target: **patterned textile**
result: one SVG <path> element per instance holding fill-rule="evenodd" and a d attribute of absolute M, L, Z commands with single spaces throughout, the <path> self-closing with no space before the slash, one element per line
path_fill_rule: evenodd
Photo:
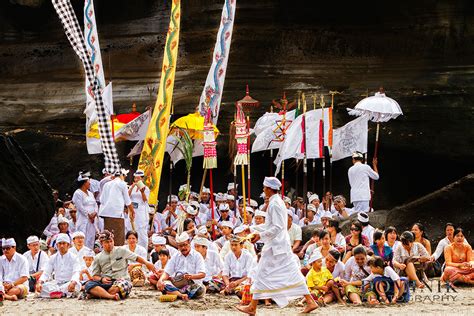
<path fill-rule="evenodd" d="M 99 131 L 101 138 L 101 145 L 105 160 L 105 167 L 108 172 L 112 173 L 120 169 L 120 164 L 116 150 L 115 145 L 110 127 L 108 123 L 108 118 L 102 98 L 99 81 L 93 69 L 93 63 L 90 56 L 88 55 L 85 40 L 75 13 L 69 0 L 52 0 L 52 3 L 60 19 L 68 39 L 74 50 L 83 63 L 86 76 L 93 85 L 89 87 L 89 91 L 93 92 L 99 124 Z"/>
<path fill-rule="evenodd" d="M 150 123 L 147 132 L 138 168 L 145 171 L 145 181 L 150 190 L 149 204 L 157 204 L 163 159 L 166 147 L 169 128 L 170 111 L 171 107 L 173 92 L 179 41 L 179 33 L 181 13 L 180 8 L 180 0 L 173 0 L 172 5 L 168 32 L 166 40 L 162 71 L 158 92 L 158 96 Z"/>
<path fill-rule="evenodd" d="M 211 109 L 212 120 L 214 124 L 217 124 L 225 78 L 228 59 L 230 54 L 230 47 L 232 35 L 236 5 L 236 0 L 225 0 L 221 17 L 221 24 L 217 36 L 217 38 L 213 54 L 212 64 L 207 77 L 202 94 L 201 95 L 199 105 L 199 111 L 202 116 L 205 117 L 208 109 Z"/>

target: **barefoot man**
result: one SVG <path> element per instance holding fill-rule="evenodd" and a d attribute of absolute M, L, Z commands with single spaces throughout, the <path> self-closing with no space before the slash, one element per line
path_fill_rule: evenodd
<path fill-rule="evenodd" d="M 251 293 L 253 294 L 252 301 L 248 306 L 237 306 L 238 311 L 251 315 L 255 315 L 258 301 L 266 299 L 272 299 L 281 307 L 288 305 L 289 301 L 299 297 L 304 296 L 307 304 L 305 309 L 301 312 L 306 313 L 310 312 L 318 307 L 312 298 L 306 285 L 304 276 L 301 274 L 297 258 L 292 252 L 287 231 L 287 211 L 284 203 L 280 196 L 277 194 L 281 186 L 281 182 L 276 177 L 266 177 L 263 183 L 263 190 L 269 201 L 265 223 L 257 226 L 252 226 L 252 232 L 254 233 L 253 242 L 260 240 L 264 241 L 264 245 L 251 288 Z"/>

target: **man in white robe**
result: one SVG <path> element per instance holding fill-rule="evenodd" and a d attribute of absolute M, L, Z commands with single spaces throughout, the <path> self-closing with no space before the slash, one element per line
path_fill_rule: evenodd
<path fill-rule="evenodd" d="M 256 312 L 258 300 L 268 299 L 272 299 L 281 307 L 288 305 L 289 301 L 299 297 L 304 296 L 307 304 L 302 313 L 308 313 L 317 308 L 318 306 L 312 298 L 306 285 L 305 278 L 301 273 L 299 263 L 297 257 L 292 253 L 289 238 L 287 231 L 287 213 L 285 205 L 281 197 L 277 194 L 281 186 L 280 181 L 274 177 L 266 177 L 263 184 L 264 188 L 264 192 L 269 201 L 265 223 L 252 227 L 252 232 L 254 233 L 253 242 L 261 240 L 265 243 L 261 253 L 261 257 L 256 270 L 251 288 L 251 293 L 253 294 L 252 301 L 248 306 L 236 306 L 238 310 L 253 316 Z"/>
<path fill-rule="evenodd" d="M 68 251 L 70 246 L 70 239 L 68 235 L 60 233 L 56 239 L 58 252 L 51 256 L 42 275 L 41 276 L 36 286 L 36 290 L 42 298 L 50 298 L 73 297 L 79 293 L 81 286 L 79 278 L 81 267 L 76 255 Z"/>
<path fill-rule="evenodd" d="M 370 179 L 377 180 L 379 179 L 377 164 L 377 158 L 373 158 L 373 169 L 368 165 L 363 163 L 363 154 L 359 152 L 353 152 L 352 158 L 353 166 L 348 171 L 348 177 L 351 188 L 350 195 L 352 204 L 353 203 L 355 212 L 370 212 L 370 201 L 371 197 L 370 186 Z"/>

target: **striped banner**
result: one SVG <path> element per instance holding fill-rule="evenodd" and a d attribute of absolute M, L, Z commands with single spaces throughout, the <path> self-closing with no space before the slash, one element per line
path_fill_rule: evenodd
<path fill-rule="evenodd" d="M 120 169 L 120 164 L 114 142 L 110 125 L 108 123 L 109 118 L 106 111 L 102 98 L 99 81 L 94 71 L 92 60 L 88 54 L 84 37 L 76 15 L 69 0 L 52 0 L 52 3 L 59 17 L 65 31 L 66 36 L 75 52 L 82 61 L 86 77 L 92 85 L 87 88 L 90 94 L 94 96 L 95 104 L 99 125 L 99 131 L 101 142 L 102 151 L 104 154 L 105 164 L 105 168 L 108 172 L 112 173 Z"/>
<path fill-rule="evenodd" d="M 202 116 L 205 117 L 209 108 L 211 109 L 211 113 L 213 124 L 216 125 L 218 118 L 225 79 L 227 66 L 230 50 L 236 5 L 236 0 L 225 0 L 221 17 L 221 22 L 213 54 L 212 64 L 207 77 L 199 102 L 199 111 Z"/>
<path fill-rule="evenodd" d="M 145 181 L 150 190 L 149 204 L 156 204 L 158 200 L 158 194 L 161 177 L 161 173 L 164 155 L 167 143 L 166 142 L 169 130 L 169 123 L 175 76 L 178 51 L 180 20 L 181 16 L 180 5 L 180 0 L 173 0 L 172 5 L 168 32 L 166 40 L 161 77 L 159 87 L 158 95 L 151 120 L 147 131 L 143 149 L 140 157 L 139 168 L 145 172 Z"/>
<path fill-rule="evenodd" d="M 93 0 L 84 0 L 84 32 L 86 43 L 87 51 L 91 59 L 95 76 L 97 78 L 100 92 L 104 95 L 105 83 L 105 79 L 102 61 L 98 34 Z M 97 154 L 102 152 L 99 139 L 87 137 L 88 134 L 92 125 L 97 122 L 97 113 L 95 110 L 95 104 L 93 91 L 88 88 L 92 86 L 92 84 L 86 75 L 85 81 L 86 103 L 86 110 L 83 112 L 86 114 L 86 139 L 87 149 L 89 154 Z M 105 105 L 106 111 L 109 116 L 112 114 L 109 109 L 111 105 L 103 95 L 103 101 Z"/>

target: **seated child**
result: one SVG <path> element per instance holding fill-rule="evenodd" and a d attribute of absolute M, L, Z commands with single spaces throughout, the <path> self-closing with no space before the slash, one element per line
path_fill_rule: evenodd
<path fill-rule="evenodd" d="M 333 301 L 334 295 L 332 291 L 332 287 L 334 286 L 333 277 L 330 271 L 325 267 L 323 267 L 323 256 L 320 251 L 315 251 L 308 261 L 308 264 L 311 265 L 311 268 L 306 276 L 307 285 L 313 297 L 318 304 L 323 306 Z"/>
<path fill-rule="evenodd" d="M 148 280 L 154 289 L 156 289 L 156 285 L 163 272 L 166 265 L 170 259 L 170 254 L 168 250 L 169 249 L 163 248 L 158 251 L 158 259 L 154 264 L 155 267 L 157 272 L 152 274 L 148 276 Z"/>
<path fill-rule="evenodd" d="M 386 265 L 384 261 L 381 257 L 375 256 L 368 261 L 371 270 L 371 274 L 363 280 L 365 281 L 372 282 L 372 289 L 374 289 L 377 296 L 383 303 L 387 304 L 391 303 L 394 304 L 404 295 L 405 285 L 398 274 L 391 267 Z M 372 296 L 368 303 L 377 304 L 378 302 L 376 298 Z"/>

